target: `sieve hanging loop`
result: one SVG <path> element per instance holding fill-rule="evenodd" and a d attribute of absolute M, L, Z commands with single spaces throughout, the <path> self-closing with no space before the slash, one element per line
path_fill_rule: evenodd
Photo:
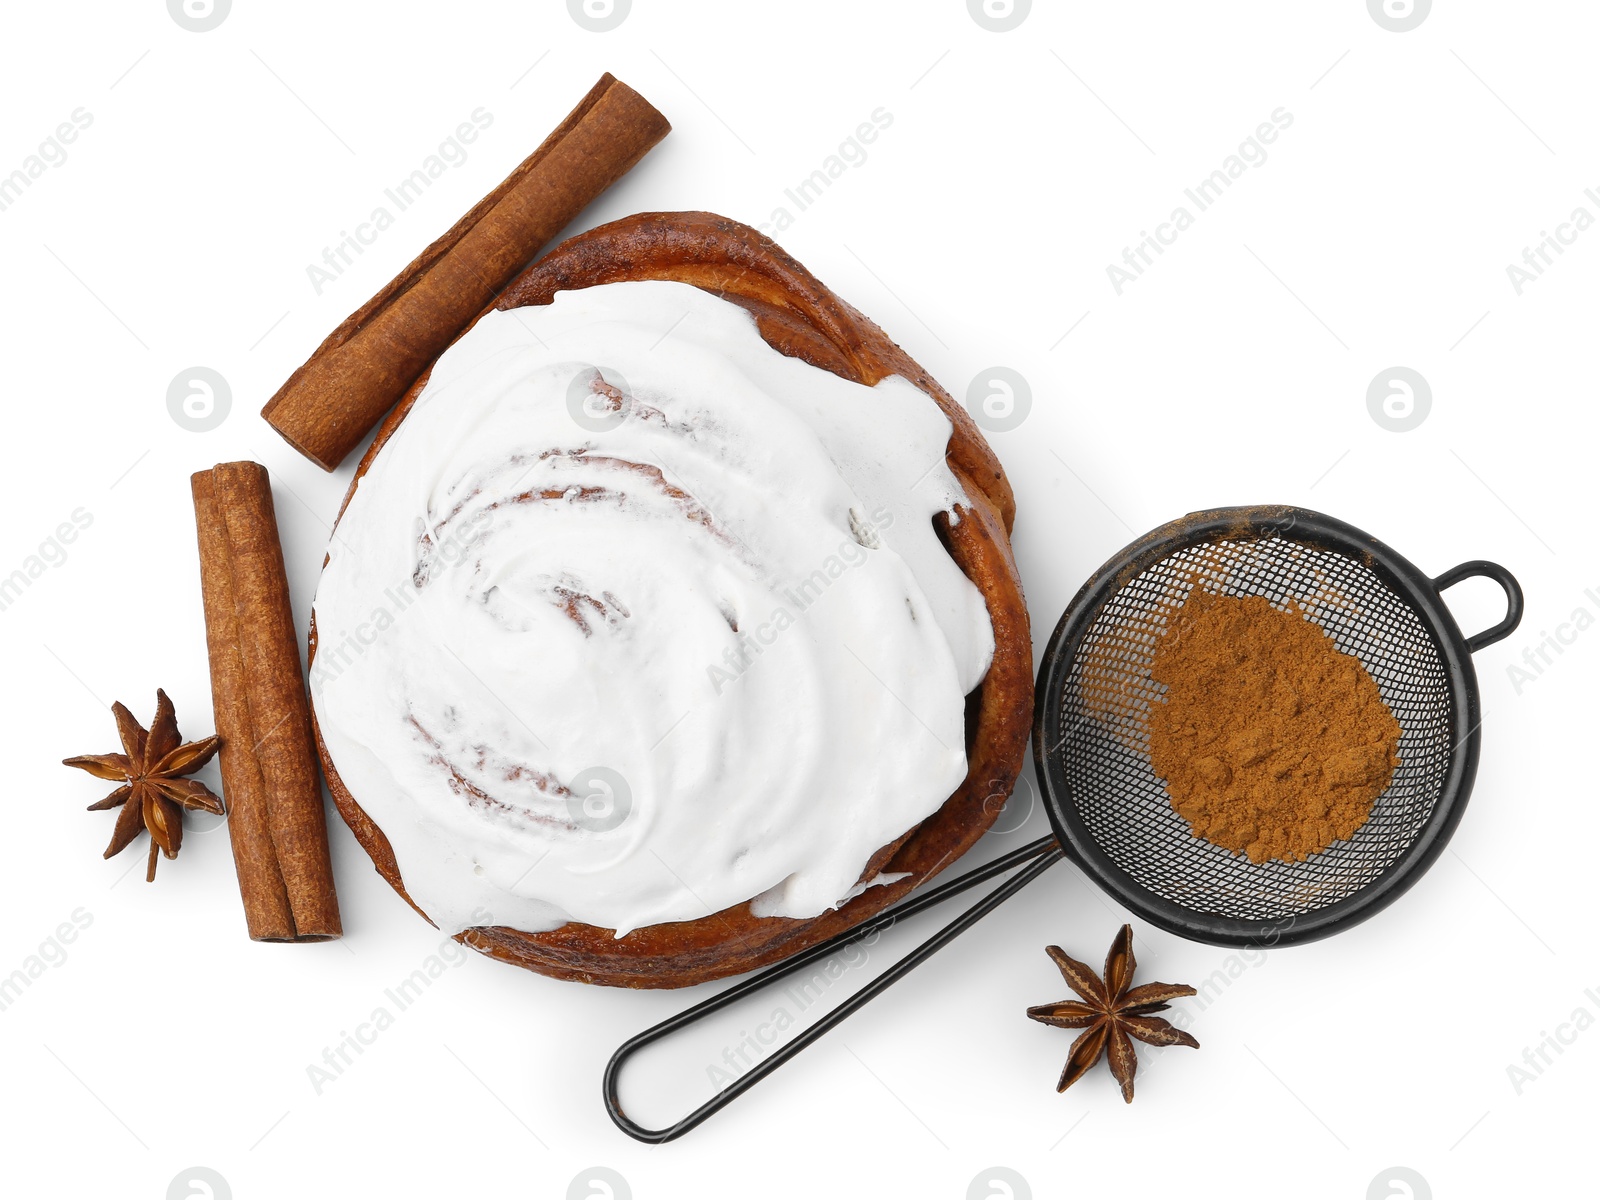
<path fill-rule="evenodd" d="M 1471 560 L 1450 569 L 1431 581 L 1436 592 L 1441 593 L 1450 587 L 1468 578 L 1480 577 L 1490 579 L 1499 585 L 1505 593 L 1508 613 L 1500 623 L 1465 640 L 1468 651 L 1474 653 L 1507 637 L 1519 624 L 1523 614 L 1524 598 L 1518 580 L 1504 567 L 1488 560 Z"/>

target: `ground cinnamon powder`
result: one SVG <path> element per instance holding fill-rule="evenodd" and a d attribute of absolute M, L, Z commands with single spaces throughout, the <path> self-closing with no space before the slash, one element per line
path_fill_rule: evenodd
<path fill-rule="evenodd" d="M 1353 834 L 1366 821 L 1397 766 L 1400 727 L 1360 660 L 1339 651 L 1330 637 L 1294 603 L 1282 612 L 1264 598 L 1221 595 L 1194 589 L 1156 645 L 1150 676 L 1167 688 L 1163 702 L 1152 705 L 1148 721 L 1152 766 L 1165 779 L 1173 808 L 1188 822 L 1194 835 L 1260 862 L 1272 859 L 1300 861 Z"/>

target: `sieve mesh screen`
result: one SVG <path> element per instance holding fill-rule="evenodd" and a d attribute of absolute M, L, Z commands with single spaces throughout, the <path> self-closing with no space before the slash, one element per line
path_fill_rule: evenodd
<path fill-rule="evenodd" d="M 1450 680 L 1445 660 L 1418 614 L 1359 557 L 1277 536 L 1192 545 L 1160 560 L 1123 583 L 1090 624 L 1064 683 L 1060 722 L 1052 752 L 1060 761 L 1076 813 L 1105 854 L 1143 888 L 1193 911 L 1244 920 L 1282 920 L 1319 909 L 1352 896 L 1396 861 L 1416 839 L 1442 796 L 1455 744 Z M 1221 594 L 1264 597 L 1280 609 L 1295 600 L 1343 651 L 1360 659 L 1402 728 L 1399 765 L 1366 824 L 1351 837 L 1300 863 L 1256 863 L 1192 836 L 1186 823 L 1171 807 L 1164 783 L 1151 769 L 1145 719 L 1164 690 L 1149 674 L 1155 646 L 1170 619 L 1196 586 Z"/>

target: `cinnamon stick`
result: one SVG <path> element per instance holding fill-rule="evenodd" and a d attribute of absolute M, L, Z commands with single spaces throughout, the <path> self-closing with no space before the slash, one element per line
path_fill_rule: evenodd
<path fill-rule="evenodd" d="M 334 470 L 442 352 L 536 253 L 670 131 L 669 122 L 636 92 L 606 73 L 554 132 L 489 195 L 370 300 L 344 321 L 266 404 L 261 415 L 294 447 L 326 470 Z"/>
<path fill-rule="evenodd" d="M 196 517 L 216 730 L 221 737 L 220 762 L 230 835 L 250 937 L 257 941 L 306 942 L 333 939 L 342 935 L 308 705 L 268 476 L 261 465 L 247 461 L 219 465 L 190 477 Z"/>

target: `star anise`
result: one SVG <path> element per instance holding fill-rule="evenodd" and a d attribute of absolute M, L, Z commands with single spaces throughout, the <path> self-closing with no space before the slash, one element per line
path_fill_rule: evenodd
<path fill-rule="evenodd" d="M 199 781 L 183 778 L 208 763 L 221 744 L 218 736 L 184 744 L 176 723 L 173 705 L 164 692 L 158 689 L 156 715 L 148 732 L 119 701 L 112 706 L 125 753 L 81 756 L 64 759 L 63 764 L 85 770 L 98 778 L 122 782 L 110 795 L 88 807 L 89 812 L 123 806 L 104 857 L 109 858 L 126 848 L 142 830 L 148 830 L 151 836 L 146 881 L 154 880 L 158 850 L 175 859 L 182 840 L 182 809 L 198 809 L 221 816 L 224 812 L 223 802 Z"/>
<path fill-rule="evenodd" d="M 1082 998 L 1028 1008 L 1029 1018 L 1054 1026 L 1085 1030 L 1072 1045 L 1057 1091 L 1062 1092 L 1097 1064 L 1104 1053 L 1127 1103 L 1133 1100 L 1136 1057 L 1131 1038 L 1156 1046 L 1182 1045 L 1198 1049 L 1197 1040 L 1153 1014 L 1169 1008 L 1168 1000 L 1196 994 L 1194 987 L 1154 982 L 1135 988 L 1130 986 L 1136 966 L 1130 925 L 1125 924 L 1109 949 L 1103 979 L 1088 966 L 1069 957 L 1057 945 L 1045 948 L 1070 986 Z"/>

